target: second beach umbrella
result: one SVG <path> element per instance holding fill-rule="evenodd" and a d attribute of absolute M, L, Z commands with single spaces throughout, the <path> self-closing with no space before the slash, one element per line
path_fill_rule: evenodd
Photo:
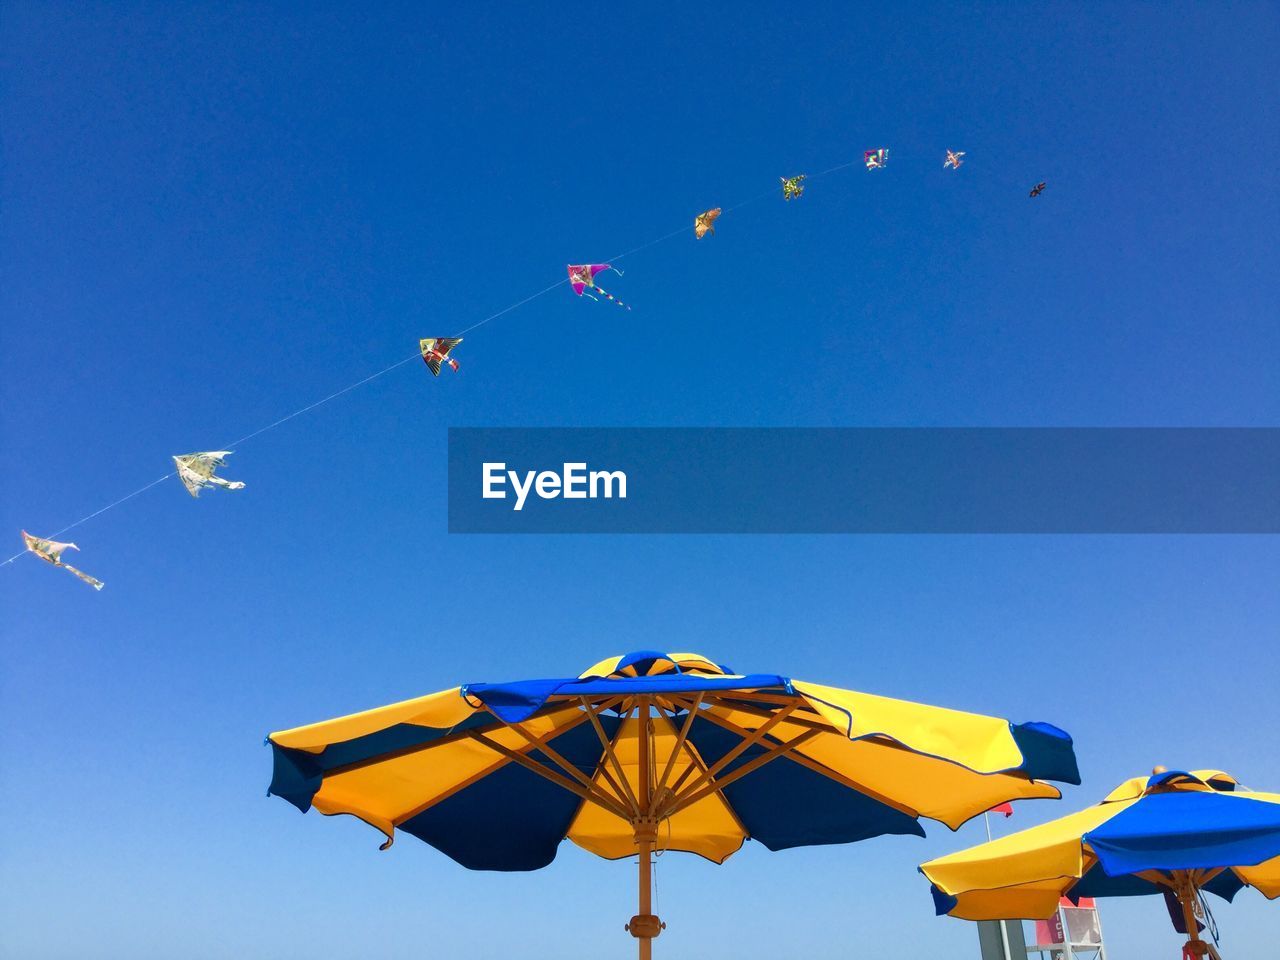
<path fill-rule="evenodd" d="M 1229 900 L 1244 886 L 1253 886 L 1271 900 L 1280 895 L 1280 795 L 1245 790 L 1233 777 L 1220 771 L 1170 771 L 1157 767 L 1151 776 L 1127 780 L 1096 806 L 926 863 L 919 868 L 932 883 L 936 912 L 970 920 L 1039 919 L 1052 915 L 1062 895 L 1071 898 L 1164 894 L 1177 928 L 1188 937 L 1183 957 L 1217 956 L 1216 949 L 1198 937 L 1199 916 L 1208 921 L 1202 890 Z"/>

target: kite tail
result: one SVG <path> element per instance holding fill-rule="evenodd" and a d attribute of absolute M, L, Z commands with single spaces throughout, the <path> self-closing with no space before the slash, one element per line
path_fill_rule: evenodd
<path fill-rule="evenodd" d="M 597 285 L 595 289 L 606 298 L 629 311 L 631 310 L 631 307 L 612 295 L 602 288 Z"/>
<path fill-rule="evenodd" d="M 73 566 L 64 563 L 60 565 L 96 590 L 100 590 L 104 587 L 104 583 Z"/>
<path fill-rule="evenodd" d="M 460 367 L 459 363 L 454 359 L 450 358 L 446 358 L 445 362 L 450 366 L 452 370 L 456 372 L 459 371 Z"/>

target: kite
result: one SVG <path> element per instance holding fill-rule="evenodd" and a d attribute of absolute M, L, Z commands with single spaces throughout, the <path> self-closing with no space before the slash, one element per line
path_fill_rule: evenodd
<path fill-rule="evenodd" d="M 965 155 L 965 151 L 955 152 L 949 149 L 945 151 L 947 155 L 944 164 L 944 168 L 951 167 L 949 168 L 957 169 L 961 166 L 963 162 L 960 158 Z"/>
<path fill-rule="evenodd" d="M 1041 182 L 1032 188 L 1029 194 L 1030 197 L 1038 197 L 1046 187 L 1046 182 Z"/>
<path fill-rule="evenodd" d="M 61 560 L 61 554 L 68 549 L 80 550 L 76 544 L 59 542 L 35 537 L 22 530 L 21 534 L 27 550 L 44 560 L 56 566 L 62 567 L 70 572 L 97 590 L 101 590 L 105 584 Z"/>
<path fill-rule="evenodd" d="M 426 338 L 420 339 L 420 350 L 424 361 L 434 376 L 439 376 L 443 364 L 447 364 L 456 372 L 460 369 L 457 361 L 449 356 L 451 350 L 462 342 L 462 338 L 458 338 Z"/>
<path fill-rule="evenodd" d="M 179 478 L 192 497 L 198 497 L 201 490 L 208 486 L 220 486 L 230 490 L 238 490 L 246 487 L 243 482 L 227 480 L 215 475 L 216 468 L 225 466 L 225 458 L 231 455 L 231 451 L 208 451 L 173 457 Z"/>
<path fill-rule="evenodd" d="M 630 307 L 596 284 L 594 279 L 596 275 L 606 270 L 613 269 L 610 264 L 590 264 L 568 265 L 567 269 L 570 284 L 575 294 L 580 297 L 585 295 L 594 300 L 599 299 L 586 291 L 588 287 L 623 308 L 630 310 Z M 621 271 L 615 271 L 622 275 Z"/>
<path fill-rule="evenodd" d="M 800 197 L 804 191 L 803 181 L 807 178 L 802 174 L 790 178 L 780 177 L 784 199 L 788 201 L 792 199 Z"/>
<path fill-rule="evenodd" d="M 877 148 L 879 149 L 867 150 L 864 154 L 864 160 L 867 170 L 873 170 L 883 168 L 887 163 L 889 152 L 888 148 Z"/>
<path fill-rule="evenodd" d="M 715 235 L 714 222 L 721 214 L 721 208 L 713 208 L 698 215 L 695 219 L 694 227 L 696 239 L 701 239 L 709 233 Z"/>

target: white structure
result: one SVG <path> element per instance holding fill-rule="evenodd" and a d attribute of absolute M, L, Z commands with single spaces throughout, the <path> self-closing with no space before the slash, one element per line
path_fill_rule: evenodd
<path fill-rule="evenodd" d="M 1082 900 L 1078 907 L 1065 899 L 1059 905 L 1057 913 L 1049 919 L 1035 923 L 1036 942 L 1026 947 L 1028 956 L 1036 956 L 1040 960 L 1107 960 L 1097 910 L 1091 900 Z"/>

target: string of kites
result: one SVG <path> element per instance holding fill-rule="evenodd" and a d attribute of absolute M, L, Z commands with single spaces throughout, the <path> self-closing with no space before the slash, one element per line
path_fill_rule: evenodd
<path fill-rule="evenodd" d="M 203 489 L 214 486 L 237 491 L 246 487 L 243 482 L 227 480 L 216 473 L 233 451 L 222 450 L 198 452 L 173 457 L 177 475 L 192 497 L 198 497 Z M 68 550 L 80 550 L 77 544 L 34 536 L 23 530 L 21 534 L 26 550 L 49 563 L 66 570 L 97 590 L 105 586 L 102 582 L 62 560 L 63 553 Z M 602 273 L 612 269 L 621 276 L 621 272 L 608 263 L 568 264 L 568 282 L 575 295 L 596 300 L 601 296 L 627 310 L 632 308 L 601 287 L 596 278 Z M 461 368 L 452 353 L 464 340 L 459 337 L 421 338 L 419 345 L 421 357 L 433 376 L 438 377 L 446 364 L 455 372 Z M 716 207 L 698 214 L 694 221 L 694 234 L 697 241 L 715 233 L 715 223 L 722 214 L 722 208 Z M 804 195 L 806 175 L 800 174 L 790 177 L 779 177 L 784 202 L 798 199 Z M 868 171 L 880 170 L 888 166 L 889 148 L 877 148 L 865 151 L 863 161 Z M 962 166 L 965 152 L 947 149 L 943 166 L 956 171 Z M 1038 182 L 1030 191 L 1029 196 L 1035 199 L 1045 190 L 1046 182 Z"/>

